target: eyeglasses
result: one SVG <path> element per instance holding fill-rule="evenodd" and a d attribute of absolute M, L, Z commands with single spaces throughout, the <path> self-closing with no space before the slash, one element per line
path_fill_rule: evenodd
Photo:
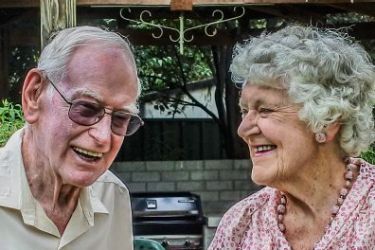
<path fill-rule="evenodd" d="M 68 101 L 51 80 L 47 79 L 62 98 L 66 103 L 70 105 L 68 113 L 68 117 L 74 122 L 80 125 L 87 126 L 93 125 L 97 123 L 107 114 L 111 116 L 111 128 L 112 132 L 118 135 L 123 136 L 129 136 L 135 133 L 140 127 L 144 125 L 143 121 L 138 115 L 122 110 L 113 111 L 113 110 L 104 107 L 98 103 L 81 100 Z M 111 110 L 111 112 L 106 111 Z"/>

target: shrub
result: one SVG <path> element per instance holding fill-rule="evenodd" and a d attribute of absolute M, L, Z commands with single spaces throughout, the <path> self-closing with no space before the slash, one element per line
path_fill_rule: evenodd
<path fill-rule="evenodd" d="M 22 110 L 21 105 L 17 104 L 13 104 L 10 102 L 6 100 L 2 100 L 0 104 L 0 146 L 4 145 L 8 139 L 15 131 L 24 126 L 24 122 Z"/>
<path fill-rule="evenodd" d="M 375 165 L 375 144 L 373 144 L 368 151 L 365 152 L 360 156 L 368 162 L 374 165 Z"/>

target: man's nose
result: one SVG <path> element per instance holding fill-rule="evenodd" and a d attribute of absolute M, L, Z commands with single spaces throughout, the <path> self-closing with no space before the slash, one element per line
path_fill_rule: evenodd
<path fill-rule="evenodd" d="M 107 114 L 103 116 L 103 117 L 99 122 L 91 126 L 89 131 L 89 135 L 95 139 L 98 143 L 102 144 L 109 143 L 111 138 L 112 133 L 112 129 L 111 126 L 112 120 L 111 115 L 107 115 Z"/>
<path fill-rule="evenodd" d="M 258 112 L 255 110 L 250 110 L 244 115 L 240 124 L 238 128 L 237 132 L 239 136 L 245 139 L 246 138 L 249 136 L 257 134 L 261 133 L 260 132 L 260 130 L 258 126 Z"/>

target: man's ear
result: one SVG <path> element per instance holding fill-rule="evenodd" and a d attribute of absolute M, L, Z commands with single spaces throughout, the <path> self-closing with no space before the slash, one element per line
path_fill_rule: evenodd
<path fill-rule="evenodd" d="M 326 140 L 327 142 L 331 142 L 331 141 L 335 140 L 336 137 L 340 130 L 341 126 L 341 124 L 337 121 L 329 125 L 325 128 Z"/>
<path fill-rule="evenodd" d="M 30 124 L 34 123 L 38 120 L 40 109 L 40 98 L 43 89 L 46 84 L 44 78 L 42 74 L 39 70 L 34 68 L 29 71 L 26 76 L 23 84 L 22 93 L 22 106 L 24 114 L 25 120 Z"/>

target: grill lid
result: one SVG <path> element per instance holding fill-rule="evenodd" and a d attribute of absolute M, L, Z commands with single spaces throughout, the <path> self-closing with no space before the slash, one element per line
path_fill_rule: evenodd
<path fill-rule="evenodd" d="M 133 229 L 134 235 L 186 235 L 193 235 L 202 237 L 203 231 L 203 227 L 206 223 L 206 219 L 203 215 L 201 207 L 200 197 L 198 195 L 187 192 L 155 192 L 151 193 L 132 193 L 131 198 L 133 214 Z"/>
<path fill-rule="evenodd" d="M 192 217 L 202 216 L 202 211 L 201 207 L 200 198 L 198 195 L 187 192 L 153 192 L 151 193 L 132 193 L 131 198 L 133 214 L 133 219 L 144 218 L 150 218 L 155 217 L 159 218 L 166 217 Z"/>

